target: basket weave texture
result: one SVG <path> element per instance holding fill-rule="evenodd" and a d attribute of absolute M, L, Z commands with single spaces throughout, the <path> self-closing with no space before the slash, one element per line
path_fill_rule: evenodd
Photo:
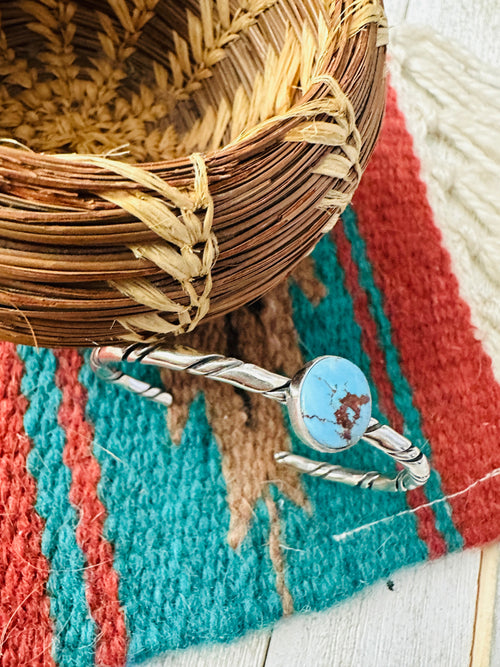
<path fill-rule="evenodd" d="M 384 108 L 386 23 L 381 0 L 190 0 L 180 4 L 167 0 L 39 0 L 18 0 L 0 5 L 0 338 L 44 346 L 85 346 L 129 340 L 159 341 L 194 329 L 201 319 L 226 313 L 258 297 L 284 279 L 335 222 L 351 198 L 376 141 Z"/>

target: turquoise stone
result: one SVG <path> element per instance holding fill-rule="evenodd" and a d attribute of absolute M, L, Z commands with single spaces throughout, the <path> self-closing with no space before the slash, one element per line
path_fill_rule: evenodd
<path fill-rule="evenodd" d="M 366 378 L 360 369 L 350 361 L 340 357 L 330 356 L 317 359 L 307 370 L 300 384 L 299 395 L 300 414 L 304 425 L 310 436 L 323 447 L 333 450 L 345 448 L 354 444 L 360 439 L 368 426 L 371 416 L 371 398 L 369 386 Z"/>

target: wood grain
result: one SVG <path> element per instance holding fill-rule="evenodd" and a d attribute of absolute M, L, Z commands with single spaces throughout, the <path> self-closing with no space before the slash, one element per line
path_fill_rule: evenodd
<path fill-rule="evenodd" d="M 495 627 L 494 623 L 498 569 L 500 557 L 500 550 L 498 544 L 494 544 L 482 549 L 478 581 L 474 629 L 471 651 L 470 667 L 486 667 L 499 664 L 491 661 L 491 652 Z"/>
<path fill-rule="evenodd" d="M 500 574 L 497 570 L 497 578 L 495 600 L 494 604 L 495 606 L 493 614 L 492 642 L 491 647 L 490 663 L 491 667 L 497 667 L 500 663 Z M 500 551 L 500 545 L 497 545 L 497 549 Z"/>

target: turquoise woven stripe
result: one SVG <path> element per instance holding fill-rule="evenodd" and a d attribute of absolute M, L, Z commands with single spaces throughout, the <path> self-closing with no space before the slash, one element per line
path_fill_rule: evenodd
<path fill-rule="evenodd" d="M 255 507 L 252 527 L 242 546 L 234 552 L 227 543 L 229 516 L 226 487 L 221 470 L 221 458 L 206 417 L 204 397 L 200 394 L 191 405 L 189 418 L 180 445 L 172 445 L 167 432 L 165 408 L 96 379 L 86 362 L 80 373 L 80 380 L 88 391 L 87 418 L 95 425 L 94 453 L 101 466 L 101 479 L 98 491 L 108 513 L 104 528 L 106 537 L 115 548 L 115 567 L 119 575 L 119 597 L 125 611 L 130 642 L 129 657 L 131 663 L 137 663 L 164 651 L 202 642 L 224 641 L 276 620 L 282 613 L 281 602 L 275 587 L 275 576 L 268 554 L 269 519 L 263 502 Z M 136 364 L 131 371 L 135 376 L 155 384 L 161 382 L 157 369 Z"/>
<path fill-rule="evenodd" d="M 64 433 L 58 422 L 58 413 L 62 394 L 55 384 L 54 377 L 57 361 L 50 350 L 18 346 L 18 354 L 26 366 L 20 389 L 30 402 L 24 418 L 24 429 L 34 444 L 28 458 L 28 469 L 37 482 L 37 498 L 35 509 L 45 521 L 45 527 L 42 537 L 42 552 L 51 564 L 47 587 L 50 598 L 50 608 L 55 627 L 53 646 L 54 660 L 63 667 L 83 667 L 94 664 L 95 627 L 86 602 L 84 576 L 84 559 L 75 537 L 77 515 L 68 498 L 71 481 L 70 470 L 63 464 Z"/>
<path fill-rule="evenodd" d="M 343 215 L 345 233 L 351 244 L 353 259 L 358 266 L 360 286 L 368 293 L 371 314 L 376 324 L 381 348 L 385 354 L 387 371 L 393 387 L 395 404 L 405 421 L 405 435 L 419 446 L 425 453 L 431 457 L 430 445 L 423 435 L 420 414 L 413 402 L 412 389 L 401 368 L 398 351 L 393 342 L 391 324 L 384 311 L 383 297 L 375 282 L 371 265 L 367 256 L 365 240 L 360 236 L 357 226 L 356 215 L 353 209 L 349 207 Z M 436 525 L 446 541 L 449 551 L 463 549 L 463 539 L 453 523 L 451 506 L 445 501 L 434 504 L 433 508 L 436 518 Z M 444 498 L 439 472 L 432 468 L 431 477 L 425 488 L 427 498 L 431 501 Z"/>
<path fill-rule="evenodd" d="M 303 483 L 313 507 L 312 515 L 307 514 L 287 501 L 283 501 L 283 516 L 286 541 L 287 582 L 293 596 L 297 610 L 320 609 L 327 607 L 402 566 L 426 559 L 428 554 L 427 546 L 418 538 L 416 517 L 410 512 L 394 519 L 391 515 L 408 509 L 405 494 L 374 493 L 370 490 L 353 489 L 304 476 Z M 375 406 L 374 413 L 378 418 L 383 418 L 377 407 L 377 392 L 370 375 L 370 363 L 362 348 L 360 328 L 355 320 L 351 298 L 344 285 L 344 274 L 336 259 L 336 249 L 332 240 L 326 236 L 318 245 L 313 254 L 316 263 L 318 277 L 327 288 L 328 294 L 316 308 L 311 304 L 297 285 L 291 285 L 295 322 L 304 354 L 307 359 L 326 354 L 337 354 L 351 360 L 362 368 L 370 382 Z M 392 464 L 385 455 L 371 447 L 361 444 L 336 456 L 318 455 L 317 459 L 328 460 L 350 467 L 365 469 L 388 469 Z M 311 456 L 311 451 L 294 439 L 293 450 Z M 356 531 L 367 524 L 373 525 Z"/>

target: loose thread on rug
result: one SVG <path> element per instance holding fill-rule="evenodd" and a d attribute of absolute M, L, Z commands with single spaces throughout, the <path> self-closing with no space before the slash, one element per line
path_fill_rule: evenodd
<path fill-rule="evenodd" d="M 332 538 L 336 541 L 344 540 L 356 534 L 374 526 L 392 521 L 392 520 L 400 517 L 417 513 L 419 510 L 433 506 L 437 504 L 444 503 L 449 500 L 463 495 L 475 487 L 493 478 L 500 476 L 500 468 L 495 468 L 484 476 L 476 480 L 463 489 L 437 499 L 397 513 L 383 518 L 357 527 L 343 533 L 333 535 Z"/>

